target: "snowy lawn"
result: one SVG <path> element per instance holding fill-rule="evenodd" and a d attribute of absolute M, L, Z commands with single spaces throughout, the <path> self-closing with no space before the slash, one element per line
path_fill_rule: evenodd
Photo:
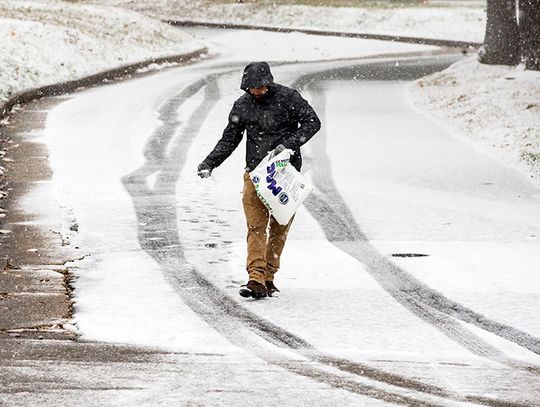
<path fill-rule="evenodd" d="M 71 2 L 49 1 L 11 1 L 0 1 L 0 31 L 2 38 L 0 42 L 0 102 L 7 99 L 12 94 L 30 88 L 76 78 L 146 59 L 190 52 L 202 47 L 201 43 L 197 42 L 189 35 L 156 20 L 126 9 L 96 5 L 82 5 Z"/>
<path fill-rule="evenodd" d="M 540 72 L 524 71 L 518 68 L 502 66 L 491 66 L 479 64 L 474 56 L 443 71 L 417 81 L 411 89 L 413 98 L 421 108 L 430 112 L 442 120 L 453 129 L 452 133 L 474 143 L 476 147 L 523 172 L 533 179 L 535 183 L 540 184 Z"/>
<path fill-rule="evenodd" d="M 254 3 L 246 1 L 244 3 L 197 0 L 187 2 L 182 0 L 158 0 L 150 2 L 138 0 L 97 0 L 103 4 L 111 4 L 120 5 L 164 19 L 170 19 L 243 24 L 324 30 L 427 37 L 431 38 L 482 42 L 485 26 L 485 12 L 481 2 L 469 3 L 461 3 L 457 6 L 420 6 L 389 8 L 366 7 L 319 7 L 303 5 L 289 5 L 260 2 Z"/>

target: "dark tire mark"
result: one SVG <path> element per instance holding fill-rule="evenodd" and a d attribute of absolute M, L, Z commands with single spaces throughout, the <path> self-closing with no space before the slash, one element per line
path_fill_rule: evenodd
<path fill-rule="evenodd" d="M 401 268 L 384 257 L 371 245 L 335 186 L 331 170 L 331 162 L 326 152 L 325 140 L 327 136 L 324 127 L 318 135 L 318 141 L 311 144 L 320 165 L 312 167 L 314 182 L 320 194 L 311 194 L 305 203 L 306 207 L 321 226 L 328 240 L 363 264 L 367 272 L 393 297 L 406 308 L 422 319 L 430 323 L 450 338 L 474 353 L 498 361 L 506 358 L 502 352 L 490 345 L 450 318 L 467 322 L 521 346 L 540 355 L 540 339 L 511 326 L 497 322 L 452 300 L 421 282 Z M 381 80 L 411 80 L 442 69 L 452 62 L 452 58 L 433 59 L 433 64 L 423 64 L 421 71 L 417 70 L 418 60 L 414 59 L 402 62 L 398 69 L 393 62 L 380 64 L 364 64 L 303 75 L 292 85 L 299 89 L 306 88 L 312 92 L 317 112 L 324 117 L 326 105 L 324 91 L 320 86 L 320 82 L 334 79 L 345 80 L 358 79 Z M 534 372 L 538 370 L 537 366 L 524 365 L 515 361 L 505 361 L 509 365 Z"/>
<path fill-rule="evenodd" d="M 190 99 L 206 85 L 207 80 L 201 79 L 189 85 L 173 98 L 166 101 L 158 111 L 159 115 L 158 118 L 163 124 L 157 129 L 149 140 L 144 148 L 144 156 L 151 162 L 160 162 L 165 156 L 165 149 L 177 130 L 181 123 L 174 115 L 184 102 Z"/>

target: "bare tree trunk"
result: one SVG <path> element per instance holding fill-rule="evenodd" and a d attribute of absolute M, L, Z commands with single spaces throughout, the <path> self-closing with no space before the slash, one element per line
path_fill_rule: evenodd
<path fill-rule="evenodd" d="M 527 69 L 532 70 L 540 70 L 540 0 L 519 0 L 519 26 L 522 54 Z"/>
<path fill-rule="evenodd" d="M 480 50 L 478 56 L 480 62 L 486 64 L 511 65 L 517 65 L 520 60 L 520 38 L 518 28 L 516 15 L 515 0 L 487 0 L 487 20 L 484 44 Z M 532 1 L 536 2 L 539 0 L 521 0 L 524 1 Z"/>

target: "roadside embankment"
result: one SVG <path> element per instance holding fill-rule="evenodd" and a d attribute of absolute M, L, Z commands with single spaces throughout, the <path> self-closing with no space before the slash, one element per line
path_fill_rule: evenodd
<path fill-rule="evenodd" d="M 504 162 L 508 165 L 527 175 L 535 183 L 540 186 L 540 72 L 524 71 L 522 67 L 492 66 L 479 64 L 474 56 L 454 65 L 443 71 L 426 77 L 416 82 L 411 88 L 413 100 L 416 105 L 446 123 L 455 135 L 474 144 L 477 149 Z"/>
<path fill-rule="evenodd" d="M 189 35 L 157 20 L 126 9 L 101 5 L 87 5 L 78 3 L 54 1 L 5 1 L 0 1 L 0 25 L 2 36 L 0 43 L 0 103 L 15 93 L 31 88 L 74 79 L 93 74 L 98 72 L 148 59 L 188 53 L 203 48 L 202 44 Z"/>
<path fill-rule="evenodd" d="M 151 2 L 140 0 L 96 0 L 102 4 L 116 5 L 135 10 L 165 20 L 204 22 L 219 24 L 247 24 L 256 26 L 279 27 L 289 29 L 320 30 L 411 37 L 418 37 L 459 41 L 479 42 L 483 40 L 486 18 L 483 2 L 472 2 L 468 5 L 453 6 L 449 4 L 394 6 L 381 7 L 382 3 L 364 2 L 365 7 L 341 7 L 342 1 L 327 1 L 325 6 L 299 5 L 260 1 L 224 2 L 205 0 L 193 0 L 188 2 L 180 0 L 155 0 Z"/>

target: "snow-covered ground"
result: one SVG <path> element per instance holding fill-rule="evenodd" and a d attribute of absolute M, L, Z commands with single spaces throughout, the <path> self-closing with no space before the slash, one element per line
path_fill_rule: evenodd
<path fill-rule="evenodd" d="M 213 120 L 201 133 L 202 146 L 208 148 L 221 133 L 230 103 L 240 92 L 238 83 L 244 63 L 233 63 L 244 57 L 246 62 L 262 57 L 260 48 L 255 44 L 266 44 L 272 52 L 266 55 L 270 62 L 335 59 L 408 52 L 432 51 L 435 47 L 412 44 L 388 43 L 382 41 L 339 38 L 327 43 L 317 36 L 294 33 L 288 34 L 242 31 L 220 33 L 209 40 L 211 49 L 224 57 L 216 59 L 217 68 L 212 68 L 210 59 L 204 66 L 175 70 L 140 81 L 128 82 L 102 90 L 91 90 L 67 103 L 62 104 L 49 115 L 44 140 L 51 150 L 51 163 L 58 188 L 58 199 L 77 217 L 80 233 L 72 238 L 72 245 L 90 249 L 92 254 L 83 262 L 77 262 L 74 270 L 77 276 L 76 301 L 76 319 L 82 336 L 88 339 L 157 346 L 176 351 L 190 351 L 196 347 L 203 351 L 215 351 L 222 341 L 204 332 L 191 315 L 191 311 L 179 300 L 161 275 L 159 267 L 139 248 L 132 202 L 121 183 L 121 178 L 144 164 L 143 150 L 149 136 L 160 125 L 155 108 L 204 74 L 221 71 L 224 62 L 231 70 L 218 112 L 212 114 Z M 184 188 L 193 189 L 194 199 L 199 200 L 208 186 L 217 185 L 217 191 L 227 189 L 225 184 L 216 185 L 214 179 L 203 185 L 194 176 L 195 161 L 203 158 L 199 151 L 190 160 L 185 169 L 187 180 L 177 185 L 185 196 Z M 204 96 L 200 91 L 178 110 L 178 120 L 185 124 Z M 197 206 L 195 219 L 187 220 L 187 226 L 207 217 L 214 218 L 213 207 Z M 243 221 L 235 222 L 235 239 L 243 240 Z M 85 112 L 93 106 L 99 106 L 100 115 L 85 118 Z M 234 167 L 243 151 L 240 147 L 228 164 Z M 279 49 L 283 41 L 296 44 L 297 48 Z M 282 67 L 292 76 L 297 75 L 297 67 Z M 81 120 L 93 122 L 93 125 L 81 125 Z M 132 323 L 131 316 L 136 314 L 138 323 Z M 88 199 L 88 190 L 93 190 L 92 199 Z M 94 154 L 86 154 L 97 149 L 102 152 Z M 192 327 L 178 331 L 177 326 Z M 233 207 L 240 202 L 230 199 Z M 76 127 L 76 137 L 70 137 Z M 243 267 L 235 271 L 244 274 Z M 201 238 L 200 231 L 193 241 Z M 150 185 L 157 181 L 151 178 Z"/>
<path fill-rule="evenodd" d="M 485 25 L 485 13 L 482 1 L 470 4 L 459 3 L 459 6 L 443 5 L 387 8 L 335 7 L 318 7 L 303 5 L 291 5 L 245 2 L 241 4 L 232 2 L 219 3 L 215 1 L 195 0 L 187 2 L 180 0 L 158 0 L 150 2 L 138 0 L 97 0 L 101 3 L 121 5 L 164 19 L 171 19 L 225 23 L 248 24 L 278 27 L 396 35 L 482 42 Z"/>
<path fill-rule="evenodd" d="M 2 0 L 0 4 L 0 31 L 2 38 L 0 42 L 0 102 L 17 92 L 42 85 L 73 79 L 131 63 L 152 58 L 187 53 L 203 47 L 201 43 L 181 31 L 157 20 L 129 10 L 103 5 L 83 5 L 72 2 Z"/>
<path fill-rule="evenodd" d="M 244 323 L 229 320 L 215 308 L 197 310 L 189 300 L 198 290 L 197 284 L 176 287 L 189 268 L 184 261 L 168 263 L 178 250 L 206 278 L 226 294 L 255 314 L 305 339 L 323 352 L 421 380 L 455 391 L 504 396 L 517 401 L 534 387 L 512 363 L 540 364 L 539 357 L 527 349 L 441 312 L 431 324 L 393 297 L 404 289 L 389 290 L 371 265 L 388 259 L 433 290 L 437 300 L 441 294 L 494 319 L 538 337 L 540 325 L 535 315 L 540 293 L 540 281 L 535 271 L 539 258 L 538 190 L 520 174 L 476 152 L 468 144 L 454 138 L 435 121 L 408 105 L 407 83 L 380 81 L 322 81 L 318 86 L 302 91 L 323 117 L 325 129 L 304 148 L 305 174 L 319 186 L 321 197 L 330 185 L 316 180 L 323 175 L 335 187 L 368 240 L 354 243 L 366 256 L 354 256 L 347 241 L 329 241 L 320 218 L 326 216 L 301 207 L 289 238 L 276 284 L 283 290 L 279 297 L 256 302 L 237 297 L 238 284 L 245 282 L 245 227 L 240 200 L 244 148 L 240 147 L 207 181 L 196 178 L 195 169 L 220 136 L 232 102 L 242 93 L 238 88 L 244 62 L 261 57 L 261 48 L 245 44 L 266 44 L 277 81 L 287 84 L 310 72 L 367 62 L 363 60 L 280 64 L 285 61 L 334 59 L 427 50 L 433 47 L 341 38 L 325 44 L 318 36 L 242 31 L 205 33 L 215 58 L 155 75 L 76 95 L 50 112 L 41 140 L 48 145 L 58 199 L 80 225 L 69 241 L 91 256 L 73 265 L 76 276 L 76 321 L 83 338 L 153 346 L 179 352 L 219 352 L 239 363 L 261 350 L 283 359 L 299 357 L 246 333 Z M 163 161 L 155 150 L 164 136 L 170 136 Z M 428 258 L 392 258 L 391 253 L 426 253 Z M 142 176 L 130 184 L 137 192 L 129 193 L 125 181 Z M 454 329 L 465 338 L 465 345 L 451 334 Z M 321 151 L 328 155 L 329 164 L 322 166 Z M 293 42 L 298 48 L 277 46 Z M 243 347 L 244 339 L 256 345 Z"/>
<path fill-rule="evenodd" d="M 49 215 L 40 194 L 53 194 L 79 225 L 78 232 L 70 231 L 70 241 L 89 257 L 72 264 L 76 279 L 76 323 L 84 338 L 152 346 L 173 351 L 223 353 L 237 364 L 259 357 L 258 347 L 276 357 L 295 360 L 298 356 L 246 334 L 243 324 L 223 325 L 225 333 L 189 303 L 191 287 L 171 287 L 171 274 L 181 276 L 185 266 L 170 271 L 149 248 L 141 249 L 141 233 L 148 225 L 135 198 L 127 192 L 121 178 L 138 170 L 145 172 L 143 206 L 153 202 L 166 223 L 142 242 L 173 253 L 176 248 L 159 243 L 178 231 L 186 259 L 223 292 L 236 299 L 238 283 L 244 282 L 245 228 L 240 204 L 242 147 L 207 180 L 196 179 L 195 168 L 219 136 L 232 101 L 239 95 L 238 83 L 243 63 L 256 58 L 272 61 L 277 79 L 287 84 L 310 71 L 353 62 L 314 62 L 434 49 L 417 45 L 275 33 L 190 30 L 196 38 L 156 21 L 156 17 L 378 33 L 481 41 L 485 24 L 483 8 L 422 8 L 391 10 L 236 4 L 209 5 L 200 2 L 100 0 L 100 5 L 83 2 L 0 0 L 0 27 L 4 37 L 0 44 L 0 100 L 29 87 L 75 78 L 143 59 L 187 52 L 208 44 L 213 60 L 106 88 L 89 90 L 53 109 L 41 139 L 49 147 L 54 179 L 35 188 L 26 198 L 26 207 L 44 218 Z M 434 292 L 436 299 L 441 295 L 534 338 L 540 337 L 540 325 L 536 316 L 540 295 L 540 282 L 536 270 L 539 260 L 539 191 L 524 177 L 484 154 L 494 155 L 539 181 L 540 75 L 504 67 L 481 66 L 471 58 L 409 86 L 400 83 L 323 81 L 321 88 L 302 93 L 312 101 L 324 99 L 326 140 L 320 135 L 305 150 L 307 176 L 316 180 L 316 170 L 310 164 L 323 149 L 330 159 L 324 175 L 330 178 L 367 239 L 359 257 L 345 242 L 330 241 L 319 218 L 306 208 L 300 209 L 288 242 L 277 283 L 284 291 L 278 298 L 242 304 L 255 314 L 301 336 L 322 352 L 361 362 L 457 391 L 506 396 L 516 401 L 539 388 L 515 363 L 540 364 L 537 353 L 449 314 L 435 315 L 443 324 L 430 323 L 401 303 L 374 272 L 372 262 L 390 260 Z M 165 167 L 157 175 L 149 157 L 143 154 L 149 137 L 170 124 L 174 129 Z M 180 162 L 183 167 L 172 190 L 160 189 Z M 182 94 L 204 77 L 216 79 L 188 96 Z M 427 258 L 393 258 L 392 253 L 427 253 Z M 445 124 L 427 118 L 419 109 L 437 115 Z M 238 344 L 244 336 L 258 346 L 243 347 Z M 477 150 L 450 135 L 474 142 Z M 455 331 L 465 337 L 464 344 L 451 333 Z M 276 368 L 276 377 L 285 378 L 284 372 Z M 184 139 L 192 133 L 192 145 Z M 308 395 L 313 383 L 305 383 Z"/>
<path fill-rule="evenodd" d="M 525 71 L 520 67 L 491 66 L 479 64 L 474 56 L 443 71 L 417 81 L 411 89 L 413 98 L 420 108 L 429 112 L 444 121 L 455 135 L 472 142 L 478 148 L 526 174 L 540 185 L 540 72 Z"/>
<path fill-rule="evenodd" d="M 347 38 L 321 37 L 297 32 L 291 33 L 275 33 L 269 36 L 266 31 L 258 30 L 216 30 L 204 28 L 190 28 L 189 32 L 196 37 L 204 37 L 209 49 L 209 56 L 217 58 L 222 62 L 249 62 L 255 60 L 264 60 L 273 62 L 288 61 L 311 61 L 335 59 L 346 59 L 385 54 L 392 54 L 404 52 L 436 51 L 439 47 L 411 44 L 405 45 L 401 43 L 376 40 L 365 40 L 360 43 L 357 39 Z M 284 49 L 283 44 L 290 44 Z"/>

